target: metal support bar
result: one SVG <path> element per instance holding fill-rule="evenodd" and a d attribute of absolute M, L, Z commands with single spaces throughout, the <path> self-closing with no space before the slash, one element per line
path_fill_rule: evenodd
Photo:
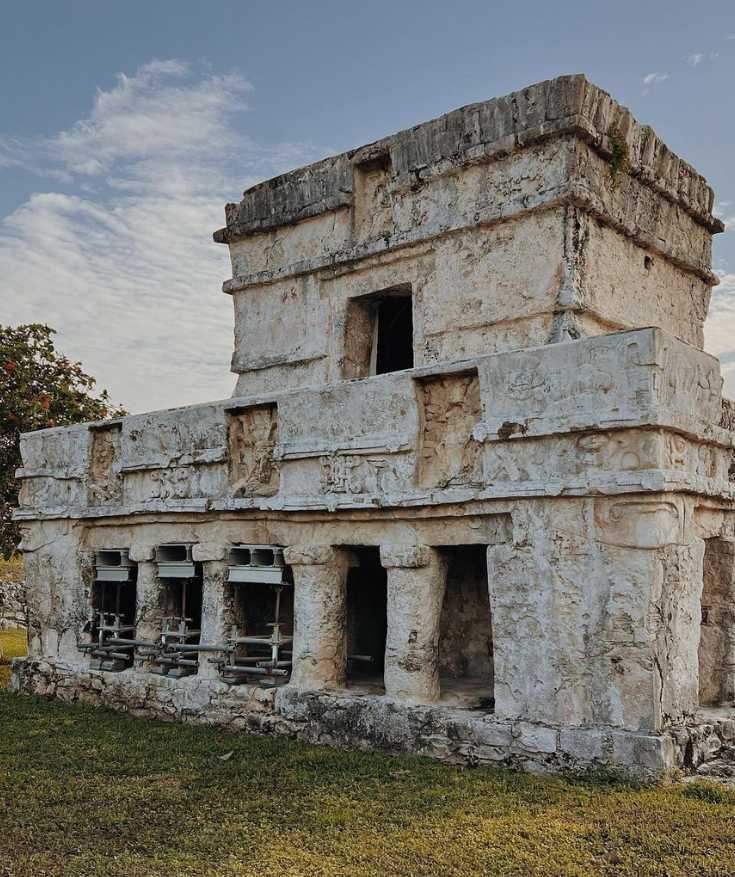
<path fill-rule="evenodd" d="M 237 673 L 245 675 L 252 674 L 260 675 L 283 676 L 289 676 L 288 670 L 283 669 L 269 668 L 254 666 L 242 666 L 238 664 L 228 664 L 222 669 L 225 675 L 233 673 Z"/>
<path fill-rule="evenodd" d="M 156 659 L 157 664 L 158 663 L 166 664 L 174 666 L 183 666 L 198 667 L 198 662 L 199 661 L 175 657 L 169 657 L 162 656 Z"/>

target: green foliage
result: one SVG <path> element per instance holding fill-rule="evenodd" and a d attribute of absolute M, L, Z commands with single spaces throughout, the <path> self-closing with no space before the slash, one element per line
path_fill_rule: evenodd
<path fill-rule="evenodd" d="M 11 521 L 12 509 L 17 503 L 18 488 L 13 474 L 20 465 L 19 436 L 24 432 L 117 416 L 126 413 L 111 404 L 106 390 L 95 396 L 95 379 L 84 372 L 80 363 L 72 361 L 56 351 L 53 340 L 54 330 L 43 324 L 29 324 L 13 327 L 0 325 L 0 555 L 10 557 L 19 542 L 18 528 Z"/>
<path fill-rule="evenodd" d="M 686 785 L 681 793 L 688 798 L 715 804 L 727 804 L 731 805 L 735 804 L 735 791 L 710 780 L 696 780 Z"/>
<path fill-rule="evenodd" d="M 720 877 L 735 874 L 735 803 L 713 805 L 675 786 L 635 788 L 623 783 L 532 776 L 489 767 L 467 769 L 426 760 L 312 747 L 282 738 L 230 734 L 216 728 L 138 720 L 95 707 L 17 697 L 0 690 L 0 873 L 9 877 L 263 877 L 483 877 Z"/>

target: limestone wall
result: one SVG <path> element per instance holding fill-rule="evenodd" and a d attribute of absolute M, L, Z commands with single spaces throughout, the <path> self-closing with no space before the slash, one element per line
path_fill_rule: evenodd
<path fill-rule="evenodd" d="M 721 380 L 717 360 L 656 330 L 646 329 L 485 357 L 456 364 L 377 376 L 366 380 L 127 417 L 119 422 L 40 431 L 23 437 L 19 520 L 41 517 L 101 517 L 131 513 L 259 509 L 276 511 L 357 509 L 518 497 L 683 490 L 724 498 L 733 496 L 733 433 L 721 426 Z M 105 432 L 115 440 L 99 442 Z"/>
<path fill-rule="evenodd" d="M 562 77 L 500 99 L 467 107 L 414 129 L 272 180 L 246 192 L 240 205 L 227 205 L 227 227 L 214 236 L 229 243 L 233 273 L 224 290 L 234 295 L 236 336 L 232 367 L 239 376 L 236 396 L 354 378 L 349 368 L 350 302 L 364 295 L 400 286 L 412 290 L 415 364 L 422 365 L 651 324 L 701 348 L 710 288 L 717 281 L 711 270 L 711 236 L 723 227 L 711 215 L 713 197 L 707 183 L 602 91 L 579 77 Z"/>

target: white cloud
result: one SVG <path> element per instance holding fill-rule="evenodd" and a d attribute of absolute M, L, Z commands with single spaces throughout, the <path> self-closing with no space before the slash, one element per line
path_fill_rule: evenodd
<path fill-rule="evenodd" d="M 236 199 L 246 185 L 317 157 L 315 149 L 291 143 L 267 150 L 238 132 L 236 122 L 252 86 L 237 73 L 220 76 L 198 72 L 179 60 L 154 60 L 130 76 L 120 74 L 113 89 L 98 90 L 89 116 L 46 140 L 27 143 L 0 141 L 0 166 L 21 165 L 63 185 L 34 195 L 0 223 L 0 271 L 3 293 L 2 322 L 42 321 L 58 329 L 57 345 L 68 355 L 79 360 L 116 399 L 134 411 L 227 397 L 235 381 L 228 368 L 232 344 L 232 302 L 219 291 L 230 270 L 226 247 L 212 243 L 211 232 L 224 223 L 223 203 Z"/>
<path fill-rule="evenodd" d="M 647 74 L 643 77 L 642 81 L 645 87 L 642 93 L 644 95 L 648 95 L 654 87 L 669 79 L 670 78 L 668 73 L 654 72 Z"/>
<path fill-rule="evenodd" d="M 716 60 L 719 56 L 719 51 L 711 50 L 706 52 L 693 52 L 683 58 L 686 63 L 693 67 L 697 66 L 706 60 L 712 62 Z"/>
<path fill-rule="evenodd" d="M 715 203 L 713 210 L 713 213 L 723 221 L 725 228 L 725 232 L 730 232 L 735 230 L 735 214 L 732 214 L 731 210 L 733 205 L 733 202 L 729 200 L 723 200 Z"/>
<path fill-rule="evenodd" d="M 711 353 L 721 358 L 723 376 L 725 381 L 724 394 L 731 398 L 735 398 L 735 273 L 720 273 L 720 283 L 713 291 L 708 320 L 705 324 L 705 347 Z"/>
<path fill-rule="evenodd" d="M 650 73 L 643 77 L 643 81 L 644 85 L 649 86 L 653 85 L 658 84 L 669 79 L 669 73 L 664 73 L 654 72 Z"/>

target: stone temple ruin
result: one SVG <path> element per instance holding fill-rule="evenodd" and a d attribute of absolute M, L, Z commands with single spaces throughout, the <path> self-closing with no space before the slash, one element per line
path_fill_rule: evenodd
<path fill-rule="evenodd" d="M 711 235 L 722 230 L 706 181 L 604 92 L 579 76 L 567 76 L 484 102 L 255 186 L 226 208 L 227 225 L 214 238 L 230 247 L 233 277 L 224 284 L 235 309 L 234 396 L 224 401 L 24 435 L 20 520 L 31 599 L 30 655 L 13 666 L 16 690 L 110 705 L 134 714 L 203 722 L 342 746 L 377 747 L 470 762 L 503 762 L 529 769 L 582 769 L 599 764 L 657 776 L 695 769 L 735 737 L 735 431 L 735 406 L 723 399 L 718 361 L 701 350 L 711 286 Z"/>

